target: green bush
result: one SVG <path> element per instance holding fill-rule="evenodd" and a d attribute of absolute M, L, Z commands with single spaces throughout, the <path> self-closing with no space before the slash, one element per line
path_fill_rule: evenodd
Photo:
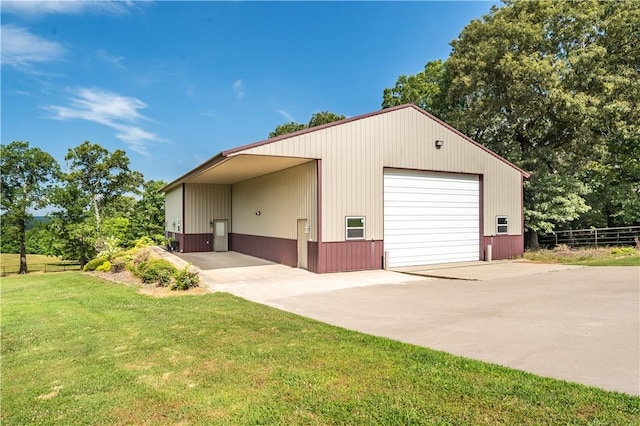
<path fill-rule="evenodd" d="M 116 257 L 111 263 L 111 272 L 117 273 L 122 272 L 125 268 L 127 263 L 125 258 L 123 257 Z"/>
<path fill-rule="evenodd" d="M 141 263 L 149 261 L 151 257 L 152 250 L 148 248 L 143 248 L 135 250 L 132 256 L 132 260 L 135 266 L 138 267 Z"/>
<path fill-rule="evenodd" d="M 187 290 L 190 288 L 198 286 L 200 281 L 197 269 L 190 264 L 181 270 L 176 272 L 174 276 L 174 281 L 170 285 L 170 290 Z"/>
<path fill-rule="evenodd" d="M 633 255 L 637 253 L 637 250 L 633 247 L 616 247 L 611 250 L 611 254 L 614 255 L 623 255 L 625 256 L 629 255 Z"/>
<path fill-rule="evenodd" d="M 140 263 L 136 269 L 136 274 L 141 280 L 143 282 L 148 284 L 155 283 L 159 285 L 167 285 L 173 275 L 178 271 L 169 261 L 162 259 L 152 259 L 147 261 Z"/>
<path fill-rule="evenodd" d="M 94 271 L 100 266 L 109 260 L 105 257 L 98 257 L 96 258 L 91 260 L 85 265 L 83 270 L 86 272 L 90 271 Z"/>
<path fill-rule="evenodd" d="M 112 266 L 111 262 L 107 260 L 95 269 L 98 272 L 108 272 L 111 270 Z"/>
<path fill-rule="evenodd" d="M 136 248 L 142 248 L 152 246 L 156 244 L 154 240 L 151 238 L 147 236 L 143 236 L 135 241 L 134 246 Z"/>

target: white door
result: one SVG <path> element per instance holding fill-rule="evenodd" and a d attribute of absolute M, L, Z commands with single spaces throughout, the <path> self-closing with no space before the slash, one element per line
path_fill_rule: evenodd
<path fill-rule="evenodd" d="M 478 175 L 469 175 L 401 170 L 384 170 L 384 250 L 389 252 L 389 267 L 396 267 L 479 260 L 480 238 L 479 232 L 480 220 L 479 180 Z"/>
<path fill-rule="evenodd" d="M 228 251 L 228 241 L 227 220 L 214 220 L 214 251 L 219 252 Z"/>

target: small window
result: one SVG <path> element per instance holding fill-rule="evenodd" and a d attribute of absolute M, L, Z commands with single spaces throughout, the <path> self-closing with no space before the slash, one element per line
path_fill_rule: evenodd
<path fill-rule="evenodd" d="M 508 217 L 506 216 L 497 216 L 496 219 L 496 233 L 499 234 L 508 234 Z"/>
<path fill-rule="evenodd" d="M 346 217 L 346 240 L 365 239 L 365 217 Z"/>

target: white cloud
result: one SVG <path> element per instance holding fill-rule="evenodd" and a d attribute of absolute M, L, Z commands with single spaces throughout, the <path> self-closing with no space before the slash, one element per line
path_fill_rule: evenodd
<path fill-rule="evenodd" d="M 47 1 L 2 1 L 2 11 L 16 15 L 26 15 L 65 14 L 98 13 L 105 13 L 119 14 L 124 13 L 130 9 L 133 5 L 133 1 L 70 1 L 66 0 L 60 1 L 49 0 Z"/>
<path fill-rule="evenodd" d="M 123 65 L 122 64 L 123 59 L 124 61 L 124 56 L 116 56 L 109 53 L 104 50 L 101 49 L 96 52 L 98 58 L 103 61 L 114 65 L 122 69 L 126 69 L 127 68 Z"/>
<path fill-rule="evenodd" d="M 233 83 L 232 87 L 236 94 L 239 100 L 240 99 L 244 96 L 244 89 L 243 84 L 241 79 L 238 79 Z"/>
<path fill-rule="evenodd" d="M 31 68 L 34 64 L 53 61 L 60 58 L 64 53 L 64 48 L 59 44 L 45 39 L 31 33 L 26 29 L 10 24 L 0 26 L 1 38 L 1 57 L 0 61 L 2 65 L 7 65 L 19 68 Z"/>
<path fill-rule="evenodd" d="M 74 97 L 70 98 L 69 106 L 51 105 L 46 105 L 42 108 L 54 114 L 50 118 L 60 120 L 80 119 L 101 124 L 112 128 L 117 131 L 115 136 L 122 141 L 133 151 L 149 157 L 148 143 L 163 141 L 159 136 L 142 128 L 138 125 L 138 121 L 150 121 L 138 111 L 146 108 L 147 104 L 134 97 L 130 97 L 98 89 L 88 88 L 73 89 Z"/>
<path fill-rule="evenodd" d="M 281 109 L 276 109 L 276 112 L 283 116 L 285 119 L 291 122 L 295 121 L 294 117 L 286 111 Z"/>
<path fill-rule="evenodd" d="M 222 119 L 222 118 L 218 113 L 216 110 L 208 110 L 200 113 L 201 115 L 215 119 Z"/>

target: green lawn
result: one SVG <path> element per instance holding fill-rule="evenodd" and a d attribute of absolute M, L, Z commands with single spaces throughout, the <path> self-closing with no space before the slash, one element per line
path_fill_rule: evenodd
<path fill-rule="evenodd" d="M 46 271 L 51 272 L 67 270 L 79 270 L 79 266 L 77 262 L 67 261 L 63 261 L 57 257 L 33 254 L 27 254 L 27 266 L 29 271 L 32 272 Z M 0 253 L 0 272 L 3 275 L 19 273 L 20 259 L 19 254 L 14 254 Z"/>
<path fill-rule="evenodd" d="M 451 424 L 455 425 L 634 424 L 640 423 L 640 398 L 545 378 L 406 344 L 341 329 L 253 303 L 226 294 L 186 295 L 159 299 L 139 294 L 136 287 L 110 283 L 77 272 L 4 277 L 0 287 L 2 328 L 1 423 L 5 425 L 44 424 L 306 424 L 310 425 L 345 424 Z"/>

